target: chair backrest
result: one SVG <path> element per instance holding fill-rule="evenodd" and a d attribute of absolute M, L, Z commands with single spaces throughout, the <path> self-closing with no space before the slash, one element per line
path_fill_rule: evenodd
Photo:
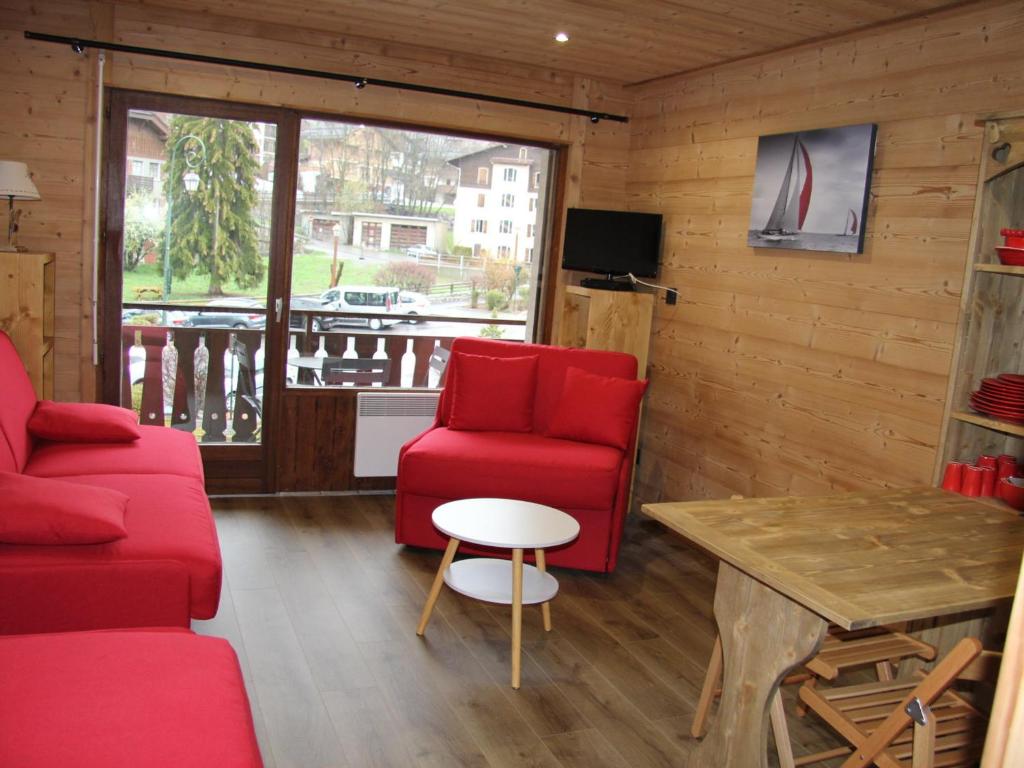
<path fill-rule="evenodd" d="M 957 680 L 960 676 L 982 653 L 982 644 L 975 638 L 965 638 L 958 643 L 921 681 L 895 708 L 863 744 L 857 746 L 848 760 L 843 763 L 843 768 L 872 765 L 875 757 L 889 747 L 895 738 L 901 734 L 911 723 L 912 719 L 906 710 L 907 705 L 916 698 L 925 706 L 929 706 Z"/>
<path fill-rule="evenodd" d="M 637 361 L 633 355 L 613 351 L 567 348 L 547 345 L 518 343 L 471 337 L 458 337 L 452 343 L 447 379 L 439 404 L 440 424 L 447 424 L 450 416 L 452 398 L 450 389 L 459 353 L 496 357 L 515 357 L 535 355 L 539 357 L 533 410 L 534 416 L 534 433 L 545 434 L 559 402 L 567 369 L 573 367 L 598 375 L 630 379 L 636 379 Z"/>
<path fill-rule="evenodd" d="M 367 386 L 377 383 L 384 385 L 388 383 L 390 375 L 391 363 L 390 359 L 324 357 L 321 372 L 321 378 L 324 385 L 337 385 L 352 384 L 358 386 Z"/>
<path fill-rule="evenodd" d="M 246 344 L 234 336 L 230 348 L 231 354 L 235 357 L 239 370 L 236 385 L 236 392 L 237 396 L 252 407 L 262 417 L 262 402 L 257 396 L 255 361 Z"/>
<path fill-rule="evenodd" d="M 422 386 L 426 387 L 430 386 L 430 379 L 431 371 L 435 372 L 437 376 L 437 387 L 444 387 L 444 377 L 450 357 L 450 350 L 439 345 L 434 347 L 427 364 L 427 370 L 422 383 Z"/>

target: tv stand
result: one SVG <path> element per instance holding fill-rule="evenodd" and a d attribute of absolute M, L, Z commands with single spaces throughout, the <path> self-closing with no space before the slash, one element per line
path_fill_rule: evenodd
<path fill-rule="evenodd" d="M 600 290 L 623 291 L 634 291 L 635 287 L 631 281 L 625 280 L 617 280 L 610 278 L 585 278 L 581 280 L 580 287 Z"/>

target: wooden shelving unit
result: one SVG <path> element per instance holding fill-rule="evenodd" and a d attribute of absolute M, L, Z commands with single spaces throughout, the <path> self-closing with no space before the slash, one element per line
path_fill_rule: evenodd
<path fill-rule="evenodd" d="M 0 328 L 9 334 L 27 370 L 38 397 L 42 399 L 52 399 L 54 374 L 54 314 L 55 255 L 51 253 L 11 252 L 0 252 Z"/>
<path fill-rule="evenodd" d="M 1024 458 L 1024 424 L 1005 421 L 973 411 L 969 406 L 970 393 L 979 388 L 982 379 L 1006 372 L 1024 374 L 1024 267 L 1006 266 L 999 262 L 995 247 L 1003 244 L 1001 228 L 1024 228 L 1024 112 L 1012 115 L 991 117 L 985 121 L 985 139 L 971 239 L 971 254 L 965 274 L 959 325 L 934 476 L 938 484 L 945 464 L 951 460 L 972 460 L 982 453 L 996 454 L 1009 453 Z"/>

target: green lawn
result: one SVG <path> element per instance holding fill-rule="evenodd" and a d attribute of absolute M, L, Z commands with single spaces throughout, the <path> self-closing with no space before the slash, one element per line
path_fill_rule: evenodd
<path fill-rule="evenodd" d="M 331 256 L 324 252 L 315 251 L 296 254 L 293 262 L 292 295 L 317 295 L 328 288 L 330 277 Z M 136 301 L 136 288 L 154 288 L 158 295 L 145 295 L 142 300 L 156 300 L 162 291 L 163 279 L 162 271 L 159 265 L 142 264 L 134 271 L 124 273 L 123 284 L 123 296 L 125 301 Z M 210 299 L 207 293 L 209 278 L 204 275 L 191 275 L 186 280 L 173 280 L 170 301 L 204 303 Z M 339 259 L 344 264 L 341 285 L 374 285 L 374 276 L 381 266 L 380 262 L 366 262 L 355 259 Z M 230 283 L 225 287 L 225 294 L 233 296 L 247 296 L 265 298 L 267 289 L 266 276 L 257 287 L 243 290 Z M 439 281 L 459 280 L 458 271 L 442 268 Z"/>
<path fill-rule="evenodd" d="M 292 295 L 321 295 L 331 283 L 331 256 L 321 251 L 309 253 L 296 253 L 292 268 Z M 135 288 L 155 288 L 158 296 L 149 295 L 143 296 L 143 300 L 155 300 L 163 292 L 164 274 L 159 264 L 141 264 L 133 271 L 124 273 L 124 301 L 136 301 Z M 207 291 L 211 281 L 206 274 L 191 274 L 184 280 L 175 280 L 171 285 L 171 301 L 197 302 L 204 303 L 210 299 Z M 374 285 L 374 275 L 380 267 L 378 263 L 339 259 L 345 264 L 341 282 L 345 285 Z M 224 289 L 225 296 L 252 296 L 262 298 L 266 296 L 266 275 L 257 287 L 244 290 L 229 283 Z"/>

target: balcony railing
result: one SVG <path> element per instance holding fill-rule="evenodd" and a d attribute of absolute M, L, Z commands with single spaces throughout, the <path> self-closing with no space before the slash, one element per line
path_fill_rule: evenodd
<path fill-rule="evenodd" d="M 238 313 L 240 308 L 148 303 L 124 303 L 124 309 L 144 309 L 147 315 L 125 320 L 122 329 L 121 372 L 121 404 L 137 411 L 141 424 L 169 426 L 192 432 L 203 443 L 258 443 L 262 421 L 265 334 L 261 328 L 191 327 L 173 324 L 181 312 Z M 316 330 L 321 322 L 344 318 L 350 321 L 383 316 L 373 313 L 335 312 L 320 309 L 291 311 L 288 358 L 304 364 L 286 366 L 287 387 L 323 387 L 310 358 L 351 357 L 388 359 L 390 366 L 387 382 L 376 386 L 399 388 L 436 388 L 437 377 L 427 364 L 436 345 L 448 348 L 458 335 L 478 335 L 482 326 L 507 329 L 509 337 L 525 325 L 525 321 L 440 315 L 418 315 L 416 326 L 395 325 L 376 331 L 358 327 Z M 161 319 L 161 324 L 132 325 L 153 312 Z M 267 309 L 244 308 L 246 315 L 266 316 Z M 430 324 L 445 323 L 434 332 Z M 351 385 L 339 385 L 334 389 L 351 389 Z"/>

